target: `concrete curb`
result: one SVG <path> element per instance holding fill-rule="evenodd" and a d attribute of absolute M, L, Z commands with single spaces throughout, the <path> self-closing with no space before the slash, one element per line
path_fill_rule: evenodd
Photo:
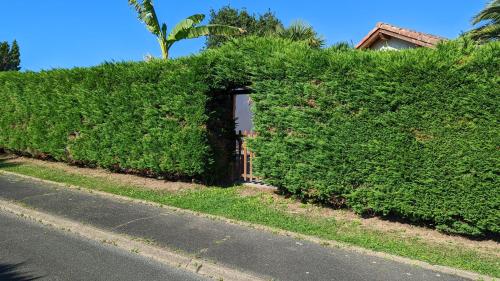
<path fill-rule="evenodd" d="M 58 229 L 76 234 L 87 239 L 93 240 L 108 244 L 142 256 L 170 266 L 175 267 L 201 275 L 215 280 L 248 281 L 258 281 L 271 280 L 271 278 L 260 277 L 230 268 L 221 264 L 216 264 L 209 261 L 186 255 L 161 247 L 157 247 L 142 240 L 106 231 L 76 222 L 33 210 L 19 205 L 10 201 L 0 200 L 0 211 L 6 212 Z"/>
<path fill-rule="evenodd" d="M 148 201 L 131 198 L 90 189 L 78 186 L 70 185 L 25 175 L 6 171 L 0 171 L 0 174 L 4 174 L 16 176 L 36 181 L 59 186 L 74 189 L 81 192 L 90 192 L 97 195 L 118 200 L 154 206 L 165 209 L 217 220 L 225 222 L 230 224 L 244 226 L 259 230 L 294 238 L 301 239 L 319 244 L 326 247 L 339 248 L 367 255 L 386 259 L 409 265 L 417 266 L 421 268 L 438 272 L 457 276 L 473 280 L 496 281 L 500 281 L 500 279 L 473 272 L 440 265 L 434 265 L 427 262 L 412 259 L 399 256 L 371 250 L 356 246 L 349 245 L 341 242 L 331 240 L 327 240 L 311 236 L 303 235 L 296 233 L 266 226 L 229 219 L 219 216 L 202 213 L 174 207 Z"/>

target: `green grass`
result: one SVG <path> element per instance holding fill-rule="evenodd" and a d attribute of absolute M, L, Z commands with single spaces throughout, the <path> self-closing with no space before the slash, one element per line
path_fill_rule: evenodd
<path fill-rule="evenodd" d="M 500 277 L 500 259 L 496 256 L 470 249 L 466 249 L 440 243 L 433 243 L 416 238 L 406 238 L 396 233 L 381 232 L 364 228 L 359 223 L 323 218 L 313 218 L 302 215 L 293 215 L 282 210 L 271 200 L 266 200 L 265 194 L 250 196 L 241 196 L 238 191 L 243 187 L 226 188 L 206 188 L 183 192 L 171 193 L 148 190 L 133 186 L 125 185 L 101 178 L 68 173 L 61 170 L 32 164 L 9 164 L 0 162 L 0 170 L 8 171 L 66 184 L 74 185 L 86 188 L 153 202 L 176 207 L 224 217 L 231 219 L 258 224 L 290 231 L 300 234 L 314 236 L 324 239 L 333 240 L 373 250 L 424 261 L 435 264 L 453 267 L 468 270 L 495 277 Z"/>

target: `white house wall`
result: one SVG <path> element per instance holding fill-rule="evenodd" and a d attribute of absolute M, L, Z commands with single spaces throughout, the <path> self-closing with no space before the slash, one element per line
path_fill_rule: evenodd
<path fill-rule="evenodd" d="M 380 40 L 374 43 L 371 47 L 371 49 L 378 50 L 398 50 L 411 48 L 415 48 L 416 46 L 417 45 L 395 38 L 392 37 L 387 40 Z"/>

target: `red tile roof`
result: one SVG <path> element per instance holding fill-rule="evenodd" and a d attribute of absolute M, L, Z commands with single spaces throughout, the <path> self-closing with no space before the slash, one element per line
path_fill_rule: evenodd
<path fill-rule="evenodd" d="M 409 42 L 417 46 L 426 47 L 433 47 L 441 41 L 446 40 L 446 38 L 438 36 L 415 31 L 413 30 L 402 28 L 385 23 L 377 23 L 376 27 L 366 36 L 362 39 L 360 43 L 356 46 L 357 49 L 364 48 L 368 48 L 377 41 L 382 38 L 393 37 Z"/>

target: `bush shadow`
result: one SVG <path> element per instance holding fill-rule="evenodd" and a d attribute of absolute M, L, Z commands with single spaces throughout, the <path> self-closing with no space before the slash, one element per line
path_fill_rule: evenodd
<path fill-rule="evenodd" d="M 44 276 L 34 276 L 31 274 L 24 272 L 20 271 L 19 268 L 23 266 L 25 263 L 19 263 L 15 264 L 5 263 L 0 262 L 0 280 L 5 281 L 28 281 L 37 280 L 43 277 Z"/>
<path fill-rule="evenodd" d="M 9 158 L 1 154 L 0 155 L 0 169 L 15 167 L 21 165 L 18 163 L 14 163 L 8 161 L 11 159 L 13 158 L 11 157 Z M 1 278 L 0 280 L 2 280 Z"/>

